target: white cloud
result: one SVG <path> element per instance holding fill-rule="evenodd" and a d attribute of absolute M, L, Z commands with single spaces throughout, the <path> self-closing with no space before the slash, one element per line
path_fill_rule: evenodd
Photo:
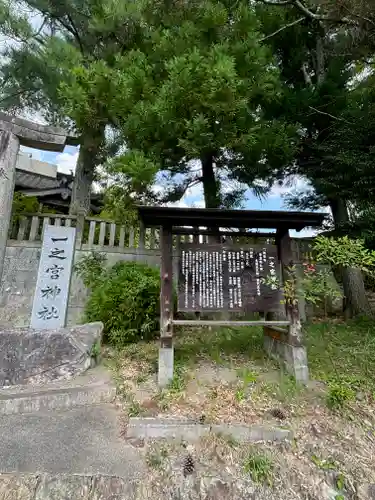
<path fill-rule="evenodd" d="M 23 146 L 21 146 L 20 149 L 20 154 L 22 154 L 26 155 L 30 158 L 34 159 L 35 160 L 43 161 L 42 158 L 42 151 L 36 149 Z"/>
<path fill-rule="evenodd" d="M 304 178 L 300 176 L 293 176 L 288 177 L 283 181 L 281 185 L 277 182 L 272 186 L 271 190 L 268 195 L 270 197 L 282 197 L 288 194 L 303 191 L 307 191 L 310 186 L 309 182 Z"/>
<path fill-rule="evenodd" d="M 74 174 L 78 158 L 79 152 L 77 151 L 78 152 L 70 153 L 61 153 L 56 156 L 55 164 L 57 165 L 58 171 L 64 173 L 69 174 L 73 172 Z"/>

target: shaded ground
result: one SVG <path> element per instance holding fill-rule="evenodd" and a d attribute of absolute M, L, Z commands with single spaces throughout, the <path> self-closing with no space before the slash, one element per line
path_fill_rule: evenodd
<path fill-rule="evenodd" d="M 316 380 L 306 388 L 296 385 L 288 375 L 281 373 L 278 366 L 264 357 L 261 332 L 256 329 L 230 329 L 179 332 L 176 344 L 176 376 L 166 391 L 158 392 L 155 379 L 157 344 L 133 344 L 119 354 L 114 354 L 111 360 L 121 397 L 120 403 L 129 416 L 145 415 L 181 416 L 207 423 L 234 422 L 252 424 L 271 423 L 291 428 L 295 437 L 292 442 L 277 445 L 261 443 L 251 447 L 234 442 L 225 436 L 211 436 L 190 447 L 188 452 L 181 442 L 157 442 L 137 443 L 142 449 L 154 481 L 161 488 L 173 483 L 177 470 L 181 471 L 181 462 L 189 453 L 194 457 L 195 473 L 199 476 L 210 474 L 233 480 L 239 484 L 261 485 L 265 490 L 265 498 L 341 500 L 347 498 L 371 499 L 371 484 L 375 482 L 374 450 L 375 440 L 374 397 L 375 333 L 371 323 L 350 323 L 331 322 L 310 325 L 306 334 L 312 378 Z"/>

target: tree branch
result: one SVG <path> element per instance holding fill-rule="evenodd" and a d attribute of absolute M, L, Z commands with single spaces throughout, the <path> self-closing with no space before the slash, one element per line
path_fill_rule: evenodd
<path fill-rule="evenodd" d="M 289 28 L 300 23 L 306 19 L 305 16 L 304 16 L 292 22 L 285 25 L 274 32 L 260 39 L 261 43 L 262 42 L 276 35 L 284 30 Z"/>
<path fill-rule="evenodd" d="M 269 5 L 281 6 L 291 4 L 293 3 L 293 0 L 283 0 L 279 1 L 275 0 L 276 1 L 270 0 L 262 0 L 263 3 Z"/>
<path fill-rule="evenodd" d="M 75 37 L 80 47 L 81 53 L 84 54 L 84 50 L 82 42 L 77 29 L 76 28 L 70 15 L 68 13 L 67 15 L 68 19 L 71 25 L 72 30 L 75 34 Z"/>
<path fill-rule="evenodd" d="M 335 116 L 331 114 L 320 110 L 312 106 L 308 106 L 309 108 L 310 109 L 319 114 L 321 114 L 329 117 L 337 121 L 341 121 L 347 123 L 351 125 L 353 125 L 354 124 L 350 122 L 343 118 Z"/>
<path fill-rule="evenodd" d="M 288 5 L 295 6 L 299 10 L 307 17 L 313 20 L 320 21 L 325 21 L 334 23 L 345 24 L 349 24 L 357 26 L 359 25 L 353 20 L 346 18 L 333 18 L 328 15 L 323 15 L 317 14 L 313 12 L 300 0 L 281 0 L 280 2 L 273 0 L 260 0 L 263 4 L 267 5 L 282 6 Z"/>

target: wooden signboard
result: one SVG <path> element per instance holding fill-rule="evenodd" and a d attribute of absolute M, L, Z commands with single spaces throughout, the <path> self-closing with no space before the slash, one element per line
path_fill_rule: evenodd
<path fill-rule="evenodd" d="M 267 277 L 276 277 L 280 281 L 280 268 L 277 256 L 277 247 L 273 245 L 254 245 L 250 246 L 232 245 L 181 244 L 180 250 L 178 310 L 185 312 L 203 311 L 212 312 L 228 311 L 233 312 L 256 312 L 275 311 L 280 308 L 281 295 L 277 286 L 267 286 L 262 280 Z"/>

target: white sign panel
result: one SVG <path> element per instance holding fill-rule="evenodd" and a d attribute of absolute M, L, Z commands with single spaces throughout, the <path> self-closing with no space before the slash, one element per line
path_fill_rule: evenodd
<path fill-rule="evenodd" d="M 47 225 L 45 229 L 44 234 L 36 287 L 34 298 L 30 327 L 37 329 L 53 329 L 65 326 L 71 275 L 74 256 L 75 238 L 76 228 Z"/>

